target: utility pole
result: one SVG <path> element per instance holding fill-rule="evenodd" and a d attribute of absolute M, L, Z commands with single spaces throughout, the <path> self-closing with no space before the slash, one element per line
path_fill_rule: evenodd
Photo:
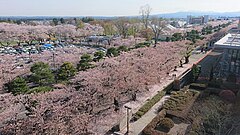
<path fill-rule="evenodd" d="M 129 110 L 133 109 L 127 106 L 123 106 L 127 109 L 127 130 L 126 135 L 129 135 L 129 120 L 130 122 L 129 117 L 130 119 L 129 114 Z"/>
<path fill-rule="evenodd" d="M 55 58 L 55 53 L 53 51 L 53 63 L 54 71 L 56 69 Z"/>

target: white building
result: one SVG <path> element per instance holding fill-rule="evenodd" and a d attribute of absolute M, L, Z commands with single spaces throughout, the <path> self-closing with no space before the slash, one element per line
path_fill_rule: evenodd
<path fill-rule="evenodd" d="M 226 49 L 224 48 L 231 49 L 240 49 L 240 34 L 234 33 L 230 33 L 228 34 L 221 39 L 217 42 L 216 42 L 214 46 L 215 48 L 219 48 Z"/>

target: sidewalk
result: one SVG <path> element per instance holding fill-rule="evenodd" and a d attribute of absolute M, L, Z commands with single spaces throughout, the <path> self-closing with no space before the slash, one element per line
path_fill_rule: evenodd
<path fill-rule="evenodd" d="M 149 111 L 141 118 L 137 121 L 131 124 L 130 125 L 130 135 L 138 135 L 145 127 L 145 126 L 149 124 L 150 122 L 158 113 L 157 114 L 158 108 L 161 108 L 165 101 L 169 98 L 171 97 L 167 95 L 168 96 L 165 96 L 157 103 L 152 107 L 150 111 Z"/>
<path fill-rule="evenodd" d="M 139 119 L 136 121 L 132 123 L 130 123 L 130 129 L 129 127 L 130 133 L 128 134 L 133 135 L 140 135 L 143 129 L 151 122 L 153 118 L 157 116 L 158 113 L 156 111 L 163 105 L 164 101 L 166 101 L 169 97 L 170 96 L 165 96 L 157 103 L 144 115 Z M 188 64 L 184 64 L 183 67 L 184 68 L 178 68 L 177 71 L 173 71 L 170 73 L 170 77 L 172 74 L 176 74 L 178 78 L 180 76 L 186 71 L 190 68 L 191 68 L 193 64 L 197 64 L 198 63 L 208 55 L 211 51 L 205 54 L 195 54 L 190 57 L 189 62 Z M 168 78 L 163 84 L 162 83 L 159 90 L 163 90 L 164 88 L 164 87 L 173 82 L 173 79 Z M 122 133 L 126 133 L 126 129 L 120 132 Z M 135 108 L 133 112 L 134 113 L 135 113 L 137 109 Z M 127 106 L 132 106 L 131 104 L 127 104 Z M 149 98 L 151 98 L 150 96 Z M 145 102 L 147 102 L 146 100 Z"/>

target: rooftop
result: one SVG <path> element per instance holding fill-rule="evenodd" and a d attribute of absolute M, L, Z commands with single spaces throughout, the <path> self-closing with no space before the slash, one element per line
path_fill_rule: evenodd
<path fill-rule="evenodd" d="M 221 39 L 217 42 L 215 44 L 215 48 L 227 48 L 240 49 L 240 34 L 232 34 L 230 33 L 228 34 Z"/>

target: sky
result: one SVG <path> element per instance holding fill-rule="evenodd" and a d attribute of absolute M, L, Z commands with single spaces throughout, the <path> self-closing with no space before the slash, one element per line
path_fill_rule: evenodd
<path fill-rule="evenodd" d="M 221 12 L 225 12 L 240 11 L 240 0 L 0 0 L 0 16 L 124 16 L 139 15 L 139 11 L 140 7 L 144 5 L 149 4 L 152 9 L 152 14 L 171 13 L 183 11 L 202 11 Z"/>

